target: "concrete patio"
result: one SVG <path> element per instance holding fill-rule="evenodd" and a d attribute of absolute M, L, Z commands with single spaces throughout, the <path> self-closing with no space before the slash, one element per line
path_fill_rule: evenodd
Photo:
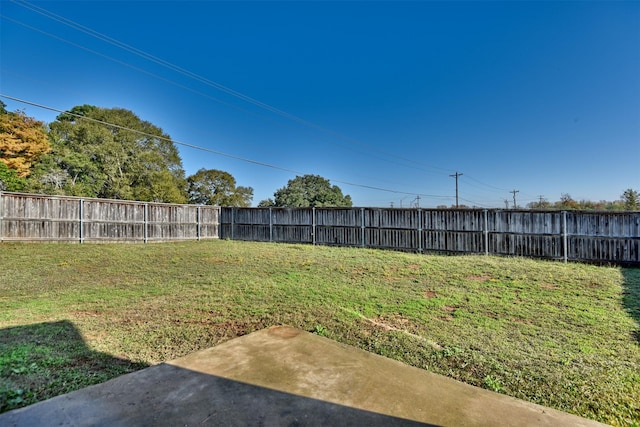
<path fill-rule="evenodd" d="M 596 422 L 468 385 L 290 327 L 282 326 L 262 330 L 192 354 L 90 387 L 0 415 L 0 426 L 184 426 L 205 425 L 228 426 L 401 426 L 422 425 L 457 426 L 598 426 Z"/>

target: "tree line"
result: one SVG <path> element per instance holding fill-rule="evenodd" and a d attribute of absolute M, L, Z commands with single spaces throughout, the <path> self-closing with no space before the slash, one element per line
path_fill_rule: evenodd
<path fill-rule="evenodd" d="M 160 127 L 141 119 L 131 111 L 120 108 L 105 108 L 89 105 L 76 106 L 60 115 L 50 124 L 39 121 L 21 111 L 8 112 L 4 103 L 0 100 L 0 191 L 20 191 L 44 194 L 175 203 L 188 203 L 225 206 L 249 207 L 253 198 L 253 187 L 237 186 L 234 176 L 226 171 L 202 168 L 192 175 L 186 176 L 179 153 L 173 141 Z M 283 187 L 275 191 L 274 197 L 259 202 L 258 207 L 352 207 L 352 198 L 328 180 L 318 175 L 303 175 L 292 179 Z M 558 202 L 543 200 L 527 204 L 528 209 L 621 210 L 640 210 L 640 194 L 630 187 L 615 201 L 577 201 L 565 193 Z"/>
<path fill-rule="evenodd" d="M 588 200 L 576 200 L 567 193 L 562 194 L 559 200 L 552 202 L 542 197 L 537 201 L 531 202 L 526 205 L 526 209 L 537 210 L 570 210 L 593 211 L 636 211 L 640 210 L 640 192 L 630 188 L 623 192 L 618 200 L 612 201 L 603 200 L 596 202 Z M 463 209 L 479 208 L 475 206 L 472 207 L 462 204 L 457 206 L 454 205 L 450 207 L 445 205 L 441 205 L 436 208 L 440 209 L 448 209 L 452 208 Z M 523 207 L 510 205 L 508 200 L 505 200 L 505 209 L 520 209 Z"/>
<path fill-rule="evenodd" d="M 245 207 L 250 206 L 253 198 L 253 188 L 237 185 L 234 177 L 226 171 L 202 168 L 192 175 L 186 176 L 179 153 L 173 141 L 160 127 L 141 119 L 131 111 L 120 108 L 105 108 L 89 105 L 77 106 L 57 116 L 52 123 L 46 124 L 20 111 L 6 111 L 6 105 L 0 101 L 0 190 L 31 192 L 44 194 L 174 203 L 185 203 Z M 341 190 L 322 177 L 311 175 L 294 178 L 274 194 L 274 198 L 259 203 L 270 206 L 351 206 L 351 197 L 343 195 Z"/>
<path fill-rule="evenodd" d="M 588 200 L 575 200 L 567 193 L 561 195 L 560 200 L 553 202 L 543 199 L 527 204 L 528 209 L 555 210 L 597 210 L 602 211 L 606 210 L 611 211 L 633 211 L 640 210 L 640 193 L 633 189 L 629 188 L 622 193 L 619 200 L 613 201 L 606 201 L 604 200 L 596 202 Z"/>

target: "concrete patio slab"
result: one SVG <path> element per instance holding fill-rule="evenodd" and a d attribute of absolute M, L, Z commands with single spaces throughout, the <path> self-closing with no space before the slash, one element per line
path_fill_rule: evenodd
<path fill-rule="evenodd" d="M 0 415 L 0 426 L 190 426 L 199 425 L 234 426 L 400 426 L 423 425 L 458 426 L 602 426 L 596 422 L 475 387 L 289 327 L 283 326 L 265 329 L 167 363 L 161 364 L 90 387 Z"/>

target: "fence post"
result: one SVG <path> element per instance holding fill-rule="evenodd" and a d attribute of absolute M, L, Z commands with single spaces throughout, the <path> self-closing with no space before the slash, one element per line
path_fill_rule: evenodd
<path fill-rule="evenodd" d="M 423 252 L 422 241 L 423 228 L 422 227 L 422 209 L 418 207 L 417 211 L 418 215 L 418 252 L 421 253 Z"/>
<path fill-rule="evenodd" d="M 361 216 L 361 246 L 365 248 L 366 243 L 365 234 L 365 216 L 364 211 L 365 213 L 365 208 L 360 208 Z"/>
<path fill-rule="evenodd" d="M 273 222 L 272 207 L 269 207 L 269 242 L 273 242 Z"/>
<path fill-rule="evenodd" d="M 83 209 L 84 201 L 81 197 L 79 200 L 79 219 L 78 217 L 79 223 L 79 243 L 83 243 L 84 242 L 83 223 L 83 216 L 84 214 Z"/>
<path fill-rule="evenodd" d="M 200 241 L 201 239 L 201 206 L 199 205 L 198 204 L 196 213 L 197 231 L 196 229 L 197 235 L 197 241 Z"/>
<path fill-rule="evenodd" d="M 142 206 L 144 206 L 143 211 L 143 242 L 146 243 L 148 242 L 148 226 L 149 220 L 148 215 L 149 217 L 148 210 L 148 203 L 146 203 Z"/>
<path fill-rule="evenodd" d="M 567 219 L 567 213 L 566 211 L 562 211 L 562 219 L 563 241 L 563 252 L 564 262 L 567 263 L 568 259 L 568 240 Z"/>
<path fill-rule="evenodd" d="M 484 242 L 485 256 L 488 256 L 489 252 L 488 241 L 488 233 L 489 235 L 488 226 L 488 211 L 489 210 L 485 209 L 483 210 L 484 216 L 484 227 L 483 231 L 484 235 Z"/>
<path fill-rule="evenodd" d="M 315 245 L 316 243 L 316 224 L 315 217 L 316 211 L 315 207 L 312 207 L 312 219 L 311 217 L 312 223 L 312 228 L 311 232 L 312 236 L 312 244 Z"/>
<path fill-rule="evenodd" d="M 4 209 L 3 202 L 2 191 L 0 191 L 0 242 L 2 242 L 4 237 L 3 221 L 3 217 Z"/>
<path fill-rule="evenodd" d="M 231 221 L 230 228 L 231 240 L 234 240 L 234 216 L 235 208 L 232 207 L 231 210 Z"/>

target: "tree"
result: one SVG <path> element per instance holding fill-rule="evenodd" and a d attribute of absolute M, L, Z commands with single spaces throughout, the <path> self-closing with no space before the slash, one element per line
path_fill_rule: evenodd
<path fill-rule="evenodd" d="M 19 177 L 25 177 L 29 175 L 31 167 L 43 154 L 47 153 L 50 149 L 49 139 L 45 129 L 44 123 L 28 116 L 23 111 L 11 112 L 6 111 L 4 103 L 0 103 L 0 162 L 4 163 L 7 167 L 16 171 Z"/>
<path fill-rule="evenodd" d="M 540 197 L 539 201 L 531 202 L 526 206 L 530 209 L 548 209 L 552 208 L 552 204 L 546 199 L 542 197 Z"/>
<path fill-rule="evenodd" d="M 10 169 L 4 162 L 0 162 L 0 191 L 21 191 L 25 188 L 25 183 L 24 179 L 19 177 L 17 173 L 14 169 Z"/>
<path fill-rule="evenodd" d="M 352 207 L 352 201 L 349 195 L 344 196 L 341 189 L 337 186 L 331 186 L 329 180 L 317 175 L 303 175 L 288 181 L 287 186 L 277 190 L 274 194 L 274 205 L 280 207 Z"/>
<path fill-rule="evenodd" d="M 208 170 L 203 168 L 187 178 L 189 199 L 193 203 L 209 205 L 225 206 L 246 207 L 250 206 L 253 195 L 253 189 L 250 187 L 236 187 L 236 181 L 232 175 L 227 172 L 213 169 Z"/>
<path fill-rule="evenodd" d="M 568 193 L 563 193 L 561 196 L 560 201 L 556 202 L 555 202 L 554 206 L 559 209 L 578 209 L 579 207 L 579 203 L 572 198 Z"/>
<path fill-rule="evenodd" d="M 263 200 L 258 203 L 257 207 L 276 207 L 275 202 L 272 198 L 268 198 Z"/>
<path fill-rule="evenodd" d="M 59 115 L 50 126 L 50 135 L 52 143 L 52 151 L 43 157 L 31 181 L 32 188 L 49 193 L 60 193 L 80 196 L 176 203 L 184 203 L 187 199 L 185 177 L 178 151 L 171 139 L 158 127 L 141 119 L 132 112 L 121 108 L 108 109 L 87 105 L 73 107 L 70 112 Z"/>
<path fill-rule="evenodd" d="M 633 211 L 634 210 L 640 210 L 640 193 L 630 188 L 625 190 L 621 197 L 621 201 L 623 202 L 625 210 Z"/>

